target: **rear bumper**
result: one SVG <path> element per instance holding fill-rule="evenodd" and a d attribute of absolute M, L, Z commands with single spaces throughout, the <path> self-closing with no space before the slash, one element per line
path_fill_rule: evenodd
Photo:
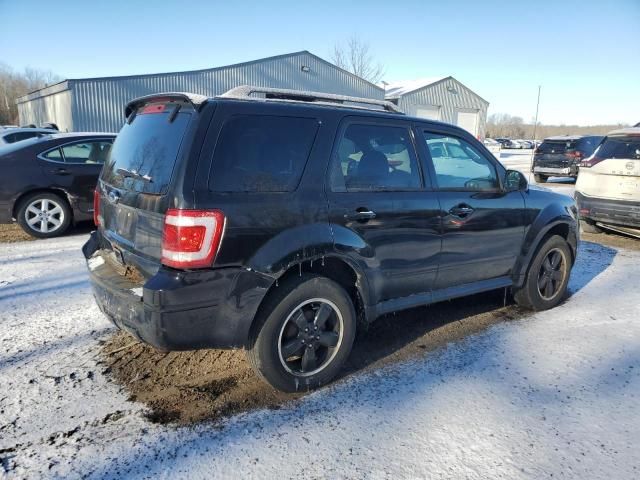
<path fill-rule="evenodd" d="M 617 200 L 602 199 L 591 197 L 575 192 L 575 198 L 577 203 L 581 218 L 586 219 L 605 224 L 628 226 L 635 228 L 640 228 L 640 204 L 636 202 Z"/>
<path fill-rule="evenodd" d="M 532 171 L 535 173 L 548 175 L 553 176 L 562 176 L 577 177 L 578 171 L 578 166 L 575 164 L 558 164 L 558 162 L 548 162 L 538 161 L 534 160 Z"/>
<path fill-rule="evenodd" d="M 271 283 L 268 277 L 240 268 L 229 268 L 186 272 L 161 267 L 155 275 L 142 283 L 135 283 L 122 275 L 99 247 L 99 235 L 95 231 L 83 249 L 86 259 L 95 299 L 100 309 L 116 326 L 129 332 L 142 341 L 162 350 L 190 350 L 206 348 L 229 348 L 246 346 L 251 325 L 259 305 Z"/>

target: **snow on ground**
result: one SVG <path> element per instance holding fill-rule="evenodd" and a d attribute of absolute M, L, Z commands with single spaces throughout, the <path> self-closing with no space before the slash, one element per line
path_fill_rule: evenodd
<path fill-rule="evenodd" d="M 0 477 L 166 478 L 523 478 L 630 479 L 640 477 L 640 403 L 640 325 L 638 321 L 640 252 L 613 249 L 595 244 L 583 244 L 571 282 L 572 297 L 559 308 L 493 327 L 480 334 L 408 362 L 357 375 L 278 409 L 241 414 L 218 425 L 205 424 L 182 428 L 148 423 L 141 405 L 127 401 L 127 397 L 95 363 L 100 341 L 112 330 L 93 304 L 79 247 L 85 236 L 0 246 Z"/>

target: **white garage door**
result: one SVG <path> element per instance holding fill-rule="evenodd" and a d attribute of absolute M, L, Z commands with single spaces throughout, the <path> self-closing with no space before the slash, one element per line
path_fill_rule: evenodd
<path fill-rule="evenodd" d="M 461 110 L 457 112 L 457 125 L 462 128 L 470 132 L 472 135 L 477 136 L 478 132 L 478 122 L 479 112 L 474 110 Z"/>
<path fill-rule="evenodd" d="M 440 107 L 435 105 L 418 105 L 416 108 L 416 116 L 421 118 L 437 120 L 440 120 Z"/>

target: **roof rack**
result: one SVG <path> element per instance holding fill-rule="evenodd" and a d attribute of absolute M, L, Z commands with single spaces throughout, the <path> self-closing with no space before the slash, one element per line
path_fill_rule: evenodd
<path fill-rule="evenodd" d="M 302 102 L 320 102 L 338 104 L 352 103 L 380 107 L 386 111 L 396 113 L 404 113 L 394 104 L 389 101 L 325 93 L 315 92 L 252 86 L 243 85 L 234 88 L 219 96 L 225 98 L 248 99 L 257 97 L 252 97 L 253 94 L 264 94 L 266 99 L 272 99 Z"/>

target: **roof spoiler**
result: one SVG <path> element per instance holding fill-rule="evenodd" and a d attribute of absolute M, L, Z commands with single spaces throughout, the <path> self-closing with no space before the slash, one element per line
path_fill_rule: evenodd
<path fill-rule="evenodd" d="M 180 92 L 164 92 L 144 96 L 134 99 L 127 104 L 125 108 L 125 118 L 129 118 L 130 114 L 142 105 L 152 100 L 181 100 L 190 103 L 196 111 L 199 111 L 203 104 L 209 100 L 209 97 L 192 93 Z"/>
<path fill-rule="evenodd" d="M 253 94 L 262 94 L 268 99 L 273 99 L 306 102 L 324 102 L 341 104 L 350 103 L 354 103 L 368 105 L 374 105 L 382 108 L 387 111 L 397 113 L 404 113 L 397 106 L 389 101 L 374 99 L 333 94 L 317 92 L 252 86 L 243 85 L 234 88 L 219 96 L 225 98 L 247 99 L 251 98 L 256 99 Z"/>

